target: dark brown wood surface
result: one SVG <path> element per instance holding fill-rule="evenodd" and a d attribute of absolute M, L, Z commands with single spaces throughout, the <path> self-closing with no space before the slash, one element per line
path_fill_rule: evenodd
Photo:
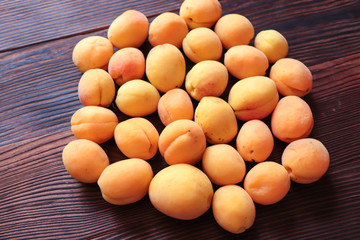
<path fill-rule="evenodd" d="M 293 183 L 287 196 L 281 202 L 268 206 L 256 205 L 257 216 L 253 227 L 240 235 L 228 233 L 217 225 L 210 210 L 198 219 L 187 221 L 173 219 L 158 212 L 151 204 L 147 196 L 139 202 L 125 206 L 114 206 L 104 201 L 96 184 L 84 184 L 72 179 L 63 166 L 61 156 L 62 149 L 70 141 L 75 139 L 70 129 L 70 117 L 81 105 L 77 96 L 77 85 L 81 74 L 71 61 L 72 49 L 79 40 L 87 36 L 98 35 L 104 36 L 111 21 L 127 9 L 141 10 L 151 20 L 157 15 L 166 11 L 178 13 L 181 0 L 79 1 L 1 0 L 0 5 L 0 239 L 230 239 L 234 238 L 249 239 L 360 239 L 360 150 L 360 2 L 356 0 L 325 0 L 321 1 L 303 0 L 296 1 L 274 0 L 251 1 L 221 0 L 223 14 L 238 13 L 248 17 L 253 24 L 256 32 L 267 29 L 276 29 L 286 37 L 290 46 L 289 56 L 303 61 L 312 71 L 314 78 L 314 87 L 312 92 L 304 98 L 313 110 L 315 126 L 310 136 L 323 142 L 329 151 L 331 159 L 330 167 L 325 176 L 315 183 L 306 185 Z M 112 162 L 125 158 L 111 140 L 103 145 Z M 274 152 L 268 160 L 279 162 L 286 144 L 276 140 Z M 150 162 L 155 173 L 167 165 L 158 153 Z M 163 128 L 156 113 L 146 117 L 154 122 L 160 133 Z M 110 108 L 117 112 L 120 120 L 127 118 L 113 104 Z M 146 42 L 141 48 L 145 54 L 149 51 L 150 45 Z M 230 87 L 237 79 L 230 77 Z M 222 97 L 227 98 L 229 87 Z M 248 164 L 248 170 L 254 165 Z M 269 117 L 264 121 L 269 124 Z"/>

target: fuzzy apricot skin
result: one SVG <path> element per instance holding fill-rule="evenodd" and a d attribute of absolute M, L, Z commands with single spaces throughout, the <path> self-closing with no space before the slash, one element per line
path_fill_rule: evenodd
<path fill-rule="evenodd" d="M 140 200 L 147 194 L 150 183 L 153 177 L 153 172 L 150 164 L 142 159 L 134 158 L 123 160 L 114 163 L 105 168 L 100 177 L 97 183 L 100 188 L 103 198 L 108 202 L 115 205 L 123 205 L 130 204 L 136 202 Z"/>
<path fill-rule="evenodd" d="M 191 30 L 184 39 L 182 44 L 183 50 L 185 54 L 192 62 L 197 63 L 201 61 L 208 60 L 219 60 L 221 57 L 223 48 L 221 42 L 219 38 L 214 31 L 208 28 L 201 27 Z"/>
<path fill-rule="evenodd" d="M 259 50 L 254 47 L 247 45 L 239 45 L 230 48 L 225 54 L 224 59 L 224 63 L 230 73 L 235 77 L 239 79 L 243 79 L 248 77 L 257 76 L 264 76 L 269 65 L 268 60 L 265 54 Z"/>
<path fill-rule="evenodd" d="M 194 118 L 195 122 L 199 124 L 203 130 L 205 135 L 208 142 L 214 144 L 227 143 L 234 139 L 237 133 L 238 129 L 237 121 L 233 110 L 229 104 L 222 99 L 217 97 L 203 97 L 199 103 L 195 110 L 195 116 Z"/>
<path fill-rule="evenodd" d="M 87 139 L 99 144 L 103 143 L 109 140 L 113 137 L 115 128 L 118 123 L 118 120 L 116 114 L 110 110 L 106 108 L 97 106 L 86 106 L 79 109 L 72 115 L 71 120 L 71 129 L 74 135 L 79 139 Z"/>
<path fill-rule="evenodd" d="M 271 132 L 268 126 L 263 122 L 259 120 L 251 120 L 244 123 L 241 128 L 238 134 L 236 141 L 236 146 L 238 151 L 244 160 L 251 162 L 253 161 L 258 163 L 265 161 L 269 157 L 272 152 L 274 145 L 274 140 Z"/>
<path fill-rule="evenodd" d="M 78 88 L 78 94 L 80 102 L 85 106 L 98 106 L 107 107 L 111 104 L 115 97 L 115 85 L 113 80 L 109 74 L 105 70 L 101 69 L 90 69 L 83 74 L 79 81 Z"/>
<path fill-rule="evenodd" d="M 271 128 L 274 135 L 276 137 L 280 140 L 289 143 L 298 139 L 305 138 L 309 136 L 313 128 L 314 124 L 313 115 L 311 110 L 309 106 L 304 100 L 299 97 L 295 96 L 286 96 L 281 99 L 278 103 L 272 114 L 271 121 Z"/>
<path fill-rule="evenodd" d="M 218 0 L 184 0 L 180 7 L 180 15 L 186 22 L 188 26 L 192 29 L 202 27 L 211 28 L 218 20 L 222 14 L 222 9 L 221 5 Z"/>
<path fill-rule="evenodd" d="M 228 98 L 228 101 L 232 108 L 234 109 L 237 119 L 245 121 L 256 119 L 262 119 L 269 115 L 273 111 L 277 104 L 279 99 L 279 95 L 277 91 L 275 83 L 267 77 L 263 76 L 256 76 L 243 79 L 234 84 L 230 90 Z"/>
<path fill-rule="evenodd" d="M 173 45 L 179 48 L 182 46 L 182 42 L 188 32 L 188 28 L 186 23 L 183 18 L 176 14 L 171 12 L 166 12 L 157 16 L 151 23 L 149 29 L 149 36 L 148 38 L 150 43 L 153 47 L 162 44 L 168 43 Z"/>
<path fill-rule="evenodd" d="M 185 77 L 186 69 L 186 65 L 184 57 L 179 49 L 173 45 L 169 44 L 162 44 L 155 47 L 151 49 L 146 59 L 146 74 L 148 79 L 152 85 L 156 87 L 159 91 L 164 93 L 172 89 L 181 87 L 184 81 Z"/>
<path fill-rule="evenodd" d="M 62 152 L 62 157 L 63 163 L 66 169 L 71 176 L 77 180 L 84 183 L 96 183 L 103 170 L 109 165 L 109 160 L 107 155 L 103 149 L 97 144 L 89 140 L 83 139 L 78 139 L 68 143 L 64 148 Z"/>
<path fill-rule="evenodd" d="M 225 66 L 221 63 L 217 61 L 211 60 L 206 60 L 198 63 L 187 73 L 185 80 L 185 86 L 187 91 L 195 100 L 200 101 L 203 97 L 208 96 L 212 96 L 219 97 L 225 90 L 227 86 L 228 82 L 228 72 Z"/>
<path fill-rule="evenodd" d="M 201 216 L 210 208 L 213 195 L 213 188 L 211 183 L 207 176 L 200 169 L 188 164 L 176 164 L 167 167 L 158 172 L 154 177 L 150 184 L 149 193 L 150 200 L 153 206 L 159 211 L 173 218 L 184 220 L 190 220 Z"/>
<path fill-rule="evenodd" d="M 270 63 L 274 63 L 280 59 L 284 58 L 287 56 L 288 52 L 288 44 L 286 39 L 282 34 L 275 30 L 269 29 L 271 30 L 264 30 L 258 33 L 255 38 L 254 42 L 254 46 L 261 51 L 266 55 Z"/>
<path fill-rule="evenodd" d="M 161 98 L 158 103 L 158 107 L 157 109 L 159 117 L 162 123 L 166 126 L 172 122 L 177 120 L 184 119 L 193 120 L 194 110 L 193 104 L 187 92 L 179 88 L 178 88 L 167 91 Z"/>
<path fill-rule="evenodd" d="M 156 88 L 148 82 L 143 80 L 135 79 L 137 80 L 132 80 L 123 84 L 118 90 L 117 96 L 115 102 L 120 111 L 129 116 L 136 117 L 140 117 L 148 115 L 155 112 L 157 110 L 157 106 L 160 98 L 160 95 Z"/>
<path fill-rule="evenodd" d="M 143 118 L 135 117 L 137 118 L 131 118 L 127 120 L 121 122 L 117 125 L 115 129 L 114 136 L 116 144 L 122 153 L 129 158 L 138 158 L 146 160 L 151 159 L 157 153 L 158 147 L 159 134 L 157 130 L 151 122 Z"/>
<path fill-rule="evenodd" d="M 256 209 L 253 201 L 248 193 L 244 189 L 239 186 L 235 185 L 226 185 L 228 186 L 223 186 L 216 190 L 213 197 L 212 208 L 215 219 L 218 224 L 224 229 L 230 232 L 235 234 L 239 234 L 244 232 L 251 227 L 254 223 L 256 215 Z"/>
<path fill-rule="evenodd" d="M 109 27 L 107 35 L 112 44 L 119 49 L 127 47 L 132 47 L 137 48 L 141 46 L 145 41 L 148 34 L 149 22 L 147 18 L 144 14 L 139 11 L 135 10 L 128 10 L 124 12 L 113 21 Z"/>
<path fill-rule="evenodd" d="M 91 36 L 83 39 L 78 42 L 75 46 L 73 50 L 72 57 L 73 62 L 79 69 L 83 73 L 90 69 L 100 68 L 106 70 L 108 66 L 109 61 L 114 52 L 113 46 L 109 40 L 101 36 Z"/>
<path fill-rule="evenodd" d="M 294 95 L 300 97 L 307 95 L 312 89 L 313 83 L 313 79 L 312 75 L 310 71 L 305 64 L 298 60 L 290 58 L 284 58 L 279 60 L 271 67 L 270 74 L 270 78 L 276 83 L 279 93 L 284 96 Z"/>
<path fill-rule="evenodd" d="M 161 154 L 164 158 L 166 162 L 170 165 L 181 163 L 185 163 L 193 165 L 200 161 L 205 150 L 206 146 L 206 139 L 204 134 L 202 130 L 198 124 L 193 121 L 189 120 L 181 119 L 183 120 L 177 120 L 171 123 L 164 128 L 160 135 L 159 140 L 159 150 Z"/>
<path fill-rule="evenodd" d="M 259 163 L 250 170 L 245 177 L 244 182 L 244 188 L 255 202 L 259 204 L 266 205 L 270 205 L 278 202 L 284 198 L 287 194 L 290 188 L 291 183 L 290 178 L 287 171 L 282 165 L 275 162 L 267 161 L 265 162 Z"/>
<path fill-rule="evenodd" d="M 215 26 L 215 32 L 219 37 L 224 47 L 227 49 L 237 45 L 248 45 L 254 36 L 254 28 L 252 24 L 245 16 L 238 14 L 228 14 L 221 17 L 217 22 Z"/>
<path fill-rule="evenodd" d="M 113 54 L 109 62 L 108 71 L 112 78 L 113 78 L 117 85 L 122 86 L 126 82 L 136 79 L 140 79 L 144 76 L 145 70 L 145 58 L 142 52 L 136 48 L 128 47 L 119 50 Z"/>
<path fill-rule="evenodd" d="M 203 170 L 207 175 L 212 182 L 218 185 L 227 185 L 236 184 L 242 181 L 245 175 L 246 169 L 245 162 L 235 148 L 227 144 L 218 144 L 207 147 L 203 155 L 202 160 L 202 166 Z"/>
<path fill-rule="evenodd" d="M 325 174 L 328 169 L 330 161 L 329 153 L 324 145 L 318 140 L 311 138 L 306 138 L 291 142 L 285 149 L 282 156 L 282 164 L 289 173 L 291 179 L 295 182 L 305 184 L 312 183 L 317 181 Z"/>

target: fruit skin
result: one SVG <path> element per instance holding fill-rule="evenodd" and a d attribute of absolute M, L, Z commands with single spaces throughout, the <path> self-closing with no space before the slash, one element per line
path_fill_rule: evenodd
<path fill-rule="evenodd" d="M 222 8 L 220 2 L 217 0 L 184 0 L 180 7 L 180 15 L 186 22 L 188 26 L 192 29 L 202 27 L 211 28 L 218 20 L 222 14 Z"/>
<path fill-rule="evenodd" d="M 186 65 L 185 60 L 181 52 L 178 48 L 173 45 L 169 44 L 161 44 L 163 45 L 158 45 L 150 50 L 146 59 L 146 74 L 148 79 L 152 85 L 156 87 L 159 91 L 164 93 L 172 89 L 181 87 L 184 81 L 185 77 L 186 69 Z"/>
<path fill-rule="evenodd" d="M 72 56 L 72 60 L 75 66 L 77 66 L 81 72 L 85 72 L 90 69 L 100 68 L 106 70 L 108 67 L 108 63 L 110 59 L 114 52 L 113 46 L 109 40 L 101 36 L 91 36 L 83 39 L 78 42 L 75 46 L 73 50 Z"/>
<path fill-rule="evenodd" d="M 194 110 L 193 104 L 189 95 L 184 90 L 179 88 L 174 89 L 170 90 L 163 95 L 161 97 L 158 103 L 158 107 L 157 109 L 159 117 L 162 123 L 166 126 L 172 122 L 177 120 L 184 119 L 193 120 Z"/>
<path fill-rule="evenodd" d="M 157 130 L 151 122 L 146 119 L 137 117 L 120 122 L 115 129 L 114 136 L 116 144 L 122 153 L 129 158 L 140 158 L 144 160 L 151 159 L 157 153 L 158 147 L 159 134 Z"/>
<path fill-rule="evenodd" d="M 183 18 L 176 14 L 171 12 L 166 12 L 159 15 L 151 22 L 149 30 L 149 36 L 148 38 L 150 43 L 153 47 L 158 45 L 167 43 L 172 44 L 178 48 L 182 47 L 182 42 L 185 37 L 189 31 L 186 23 Z"/>
<path fill-rule="evenodd" d="M 87 139 L 99 144 L 103 143 L 109 140 L 114 136 L 114 132 L 115 128 L 118 123 L 118 119 L 114 112 L 106 108 L 97 106 L 86 106 L 79 109 L 72 115 L 71 120 L 71 129 L 76 138 L 81 139 Z"/>
<path fill-rule="evenodd" d="M 107 35 L 112 44 L 119 49 L 127 47 L 132 47 L 137 48 L 141 46 L 145 41 L 148 35 L 149 23 L 147 18 L 144 14 L 139 11 L 135 10 L 128 10 L 124 12 L 113 21 L 109 27 Z"/>
<path fill-rule="evenodd" d="M 305 138 L 309 136 L 313 128 L 314 124 L 313 115 L 311 110 L 309 106 L 304 100 L 299 97 L 295 96 L 286 96 L 281 99 L 278 103 L 272 114 L 271 121 L 271 128 L 274 135 L 276 137 L 280 140 L 289 143 L 298 139 Z"/>
<path fill-rule="evenodd" d="M 177 120 L 171 123 L 164 128 L 160 135 L 159 140 L 159 150 L 161 154 L 164 158 L 166 162 L 170 165 L 181 163 L 185 163 L 193 165 L 200 161 L 204 152 L 206 148 L 206 138 L 200 126 L 196 123 L 194 121 L 182 119 L 183 120 Z"/>
<path fill-rule="evenodd" d="M 212 182 L 218 185 L 227 185 L 236 184 L 242 181 L 245 175 L 246 169 L 245 162 L 235 148 L 227 144 L 218 144 L 207 147 L 203 155 L 202 160 L 202 168 L 203 170 Z"/>
<path fill-rule="evenodd" d="M 153 177 L 153 172 L 150 164 L 142 159 L 134 158 L 119 161 L 112 164 L 105 168 L 100 177 L 97 183 L 100 188 L 103 198 L 108 202 L 115 205 L 123 205 L 130 204 L 136 202 L 140 200 L 146 195 L 148 191 L 149 185 Z"/>
<path fill-rule="evenodd" d="M 281 95 L 285 96 L 294 95 L 300 97 L 307 95 L 312 90 L 313 82 L 313 78 L 311 73 L 307 66 L 300 61 L 295 59 L 289 58 L 284 58 L 277 61 L 271 68 L 270 73 L 270 77 L 276 84 L 278 90 Z"/>
<path fill-rule="evenodd" d="M 70 142 L 65 146 L 62 152 L 62 157 L 63 163 L 66 169 L 71 176 L 77 180 L 84 183 L 96 183 L 102 172 L 109 164 L 109 160 L 107 155 L 103 149 L 99 145 L 94 142 L 84 139 L 78 139 Z"/>
<path fill-rule="evenodd" d="M 288 44 L 286 39 L 282 34 L 275 30 L 271 29 L 269 30 L 264 30 L 258 33 L 255 38 L 254 42 L 254 46 L 261 51 L 266 55 L 270 63 L 274 63 L 280 59 L 284 58 L 287 56 L 288 52 Z"/>
<path fill-rule="evenodd" d="M 211 183 L 207 176 L 200 169 L 188 164 L 176 164 L 167 167 L 158 172 L 154 177 L 150 184 L 149 191 L 149 198 L 154 207 L 159 211 L 173 218 L 184 220 L 190 220 L 201 216 L 210 208 L 213 195 L 213 188 Z"/>
<path fill-rule="evenodd" d="M 248 229 L 252 226 L 255 220 L 256 212 L 255 206 L 253 201 L 249 195 L 244 189 L 237 185 L 226 185 L 228 186 L 223 186 L 216 190 L 213 197 L 212 208 L 215 219 L 218 224 L 224 229 L 232 233 L 237 234 L 242 233 Z"/>
<path fill-rule="evenodd" d="M 238 14 L 228 14 L 221 17 L 217 22 L 215 26 L 215 32 L 219 37 L 224 47 L 228 49 L 234 46 L 241 45 L 248 45 L 254 36 L 254 28 L 252 24 L 245 16 Z"/>
<path fill-rule="evenodd" d="M 262 119 L 269 115 L 273 111 L 277 104 L 279 99 L 279 95 L 277 91 L 275 83 L 267 77 L 263 76 L 256 76 L 243 79 L 234 84 L 230 90 L 228 98 L 228 101 L 232 108 L 234 109 L 236 117 L 240 120 L 245 121 L 256 119 Z"/>
<path fill-rule="evenodd" d="M 215 97 L 203 97 L 199 103 L 195 110 L 195 116 L 194 118 L 195 122 L 199 124 L 203 131 L 205 135 L 208 142 L 214 144 L 227 143 L 234 139 L 238 131 L 238 127 L 236 118 L 233 110 L 229 104 L 221 98 Z"/>
<path fill-rule="evenodd" d="M 317 181 L 325 174 L 328 169 L 330 161 L 329 153 L 325 146 L 318 140 L 311 138 L 304 138 L 306 139 L 301 139 L 291 142 L 285 149 L 282 156 L 282 164 L 288 172 L 292 181 L 299 183 L 306 184 L 312 183 Z"/>
<path fill-rule="evenodd" d="M 126 82 L 136 79 L 142 79 L 144 75 L 145 71 L 145 58 L 142 52 L 138 48 L 126 47 L 128 48 L 123 48 L 114 53 L 110 59 L 108 69 L 109 73 L 116 83 L 117 85 L 122 86 Z"/>

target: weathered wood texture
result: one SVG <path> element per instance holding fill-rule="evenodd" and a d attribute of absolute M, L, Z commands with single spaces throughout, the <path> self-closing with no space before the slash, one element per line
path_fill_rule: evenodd
<path fill-rule="evenodd" d="M 321 140 L 329 150 L 331 158 L 330 168 L 325 176 L 316 183 L 305 185 L 293 183 L 289 194 L 279 203 L 269 206 L 257 205 L 257 217 L 253 227 L 239 236 L 228 233 L 217 225 L 210 210 L 198 219 L 187 221 L 174 220 L 154 210 L 147 196 L 137 203 L 126 206 L 113 206 L 104 201 L 96 184 L 82 184 L 71 178 L 67 173 L 61 161 L 61 151 L 68 142 L 75 139 L 70 130 L 70 118 L 74 111 L 81 107 L 77 94 L 77 85 L 81 74 L 71 62 L 71 53 L 76 42 L 86 36 L 95 35 L 106 36 L 106 29 L 117 15 L 130 8 L 141 9 L 150 19 L 164 11 L 178 12 L 181 1 L 105 1 L 38 1 L 15 1 L 5 0 L 0 3 L 0 210 L 0 239 L 227 239 L 237 238 L 250 239 L 360 239 L 360 193 L 359 189 L 360 155 L 359 146 L 360 124 L 360 5 L 358 0 L 338 1 L 334 0 L 314 1 L 307 0 L 295 1 L 242 1 L 228 0 L 220 1 L 223 7 L 223 14 L 238 13 L 245 15 L 252 21 L 256 32 L 270 28 L 277 29 L 285 35 L 290 45 L 289 56 L 303 61 L 312 71 L 314 78 L 314 87 L 312 92 L 304 98 L 313 110 L 316 125 L 310 136 Z M 112 162 L 125 158 L 112 141 L 102 144 Z M 274 151 L 269 160 L 279 162 L 285 144 L 276 139 Z M 158 153 L 150 162 L 155 173 L 167 165 Z M 155 113 L 147 117 L 152 120 L 159 131 L 164 129 Z M 111 109 L 117 112 L 120 120 L 126 118 L 112 104 Z M 141 48 L 145 54 L 149 51 L 150 45 L 146 42 Z M 237 80 L 231 77 L 229 86 Z M 229 87 L 222 97 L 227 96 Z M 269 117 L 264 121 L 269 124 Z"/>

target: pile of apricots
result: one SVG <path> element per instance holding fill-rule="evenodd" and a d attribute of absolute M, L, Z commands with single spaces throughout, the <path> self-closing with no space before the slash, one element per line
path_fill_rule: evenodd
<path fill-rule="evenodd" d="M 278 202 L 284 198 L 290 189 L 291 181 L 304 184 L 312 183 L 320 179 L 329 168 L 329 153 L 320 141 L 308 137 L 314 126 L 312 110 L 302 98 L 312 90 L 313 76 L 307 66 L 297 59 L 287 58 L 288 42 L 282 34 L 275 30 L 262 30 L 255 36 L 253 24 L 244 16 L 237 14 L 222 15 L 222 8 L 218 0 L 184 0 L 181 5 L 179 14 L 168 12 L 160 14 L 150 23 L 144 14 L 136 10 L 125 11 L 111 23 L 107 33 L 107 38 L 100 36 L 87 37 L 78 42 L 73 50 L 72 60 L 83 74 L 78 83 L 78 97 L 83 106 L 71 116 L 71 130 L 77 139 L 67 144 L 63 150 L 62 157 L 65 168 L 72 177 L 84 183 L 97 183 L 105 200 L 112 204 L 121 205 L 134 203 L 148 194 L 151 203 L 159 211 L 173 218 L 187 220 L 199 217 L 211 208 L 216 222 L 224 229 L 233 233 L 242 233 L 253 225 L 256 213 L 255 204 L 270 205 Z M 111 162 L 100 145 L 113 138 L 119 150 L 129 159 Z M 274 137 L 288 144 L 282 155 L 281 164 L 268 159 L 274 148 Z M 168 166 L 158 172 L 155 176 L 148 160 L 153 158 L 158 151 Z M 165 127 L 160 133 L 151 122 L 143 117 L 156 113 Z M 219 98 L 228 86 L 229 74 L 239 80 L 231 86 L 227 99 Z M 130 119 L 119 122 L 116 113 L 108 107 L 112 104 Z M 147 40 L 153 47 L 146 57 L 138 48 Z M 185 57 L 195 64 L 187 71 Z M 255 166 L 247 171 L 245 162 L 256 162 Z M 271 115 L 271 127 L 261 120 Z M 236 148 L 229 143 L 236 140 Z"/>

